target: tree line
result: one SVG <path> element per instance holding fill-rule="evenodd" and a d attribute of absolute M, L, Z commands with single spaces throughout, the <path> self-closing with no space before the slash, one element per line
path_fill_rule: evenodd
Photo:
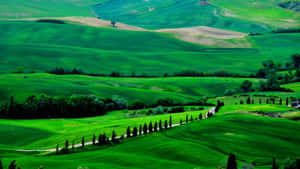
<path fill-rule="evenodd" d="M 94 96 L 82 96 L 60 97 L 52 97 L 44 95 L 38 96 L 31 95 L 22 103 L 17 103 L 12 95 L 9 102 L 4 104 L 0 105 L 0 118 L 25 119 L 50 118 L 68 118 L 83 117 L 103 115 L 108 111 L 122 109 L 128 107 L 127 103 L 120 98 L 104 99 Z"/>
<path fill-rule="evenodd" d="M 127 127 L 125 135 L 117 136 L 115 130 L 112 131 L 111 138 L 108 137 L 105 132 L 101 133 L 97 136 L 94 134 L 92 137 L 92 144 L 95 145 L 108 145 L 120 143 L 124 138 L 136 137 L 136 136 L 160 131 L 164 129 L 168 129 L 172 128 L 173 124 L 173 120 L 171 115 L 170 115 L 168 120 L 161 120 L 153 122 L 151 121 L 148 123 L 141 124 L 132 128 L 129 126 Z M 75 142 L 73 141 L 71 147 L 68 139 L 67 141 L 66 139 L 64 147 L 60 149 L 58 144 L 57 143 L 56 150 L 56 154 L 63 154 L 68 153 L 75 152 Z M 187 114 L 185 120 L 184 119 L 180 119 L 179 125 L 186 124 L 195 120 L 201 120 L 204 118 L 201 112 L 197 117 Z M 224 107 L 224 102 L 218 101 L 217 104 L 215 111 L 216 113 L 223 105 Z M 83 136 L 81 140 L 81 150 L 82 148 L 83 150 L 86 145 L 86 140 L 84 136 Z M 206 117 L 209 118 L 213 116 L 213 112 L 207 112 Z"/>

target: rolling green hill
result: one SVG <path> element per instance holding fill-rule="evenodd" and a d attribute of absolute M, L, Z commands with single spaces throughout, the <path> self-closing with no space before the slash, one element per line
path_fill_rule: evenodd
<path fill-rule="evenodd" d="M 35 95 L 46 94 L 52 96 L 90 95 L 96 95 L 106 97 L 110 97 L 114 95 L 119 95 L 127 99 L 131 103 L 137 100 L 150 104 L 155 102 L 161 98 L 171 98 L 175 100 L 184 102 L 198 99 L 202 96 L 207 96 L 211 97 L 223 95 L 225 90 L 229 88 L 238 88 L 244 80 L 251 80 L 254 84 L 254 86 L 258 86 L 259 79 L 233 78 L 211 77 L 187 77 L 153 78 L 122 78 L 100 77 L 95 77 L 75 75 L 62 75 L 40 74 L 9 74 L 0 76 L 0 101 L 5 101 L 9 100 L 10 96 L 14 96 L 19 101 L 23 101 L 28 96 L 35 94 Z"/>
<path fill-rule="evenodd" d="M 53 17 L 76 16 L 94 16 L 90 8 L 93 5 L 101 2 L 105 2 L 105 0 L 75 0 L 77 1 L 71 0 L 42 0 L 38 1 L 34 0 L 25 0 L 27 1 L 19 0 L 3 0 L 0 6 L 0 18 L 3 19 L 29 18 L 38 17 Z"/>
<path fill-rule="evenodd" d="M 158 0 L 136 0 L 132 1 L 118 0 L 109 0 L 93 7 L 93 9 L 100 19 L 113 20 L 131 25 L 154 29 L 167 28 L 172 28 L 198 26 L 200 25 L 244 32 L 264 32 L 281 27 L 295 27 L 299 26 L 300 16 L 295 12 L 280 8 L 277 4 L 280 0 L 273 1 L 263 0 L 256 1 L 248 0 L 240 1 L 242 0 L 208 0 L 208 4 L 201 4 L 199 0 L 188 0 L 184 1 L 172 0 L 167 0 L 163 3 Z M 292 20 L 290 22 L 284 20 Z"/>
<path fill-rule="evenodd" d="M 26 72 L 34 71 L 41 72 L 59 67 L 67 69 L 79 68 L 88 73 L 103 73 L 108 74 L 114 71 L 118 71 L 124 74 L 130 74 L 134 71 L 136 74 L 161 75 L 165 72 L 172 73 L 184 70 L 192 70 L 206 72 L 215 72 L 221 70 L 225 70 L 229 72 L 246 74 L 257 71 L 263 61 L 270 59 L 282 62 L 290 60 L 290 54 L 298 52 L 297 42 L 300 38 L 300 34 L 291 34 L 269 35 L 246 37 L 253 44 L 254 48 L 206 48 L 202 46 L 181 41 L 166 34 L 153 32 L 116 30 L 111 28 L 96 28 L 92 27 L 68 24 L 58 24 L 27 22 L 0 22 L 0 54 L 1 72 L 11 72 L 15 71 L 20 67 L 24 68 Z M 277 48 L 285 41 L 285 53 Z"/>
<path fill-rule="evenodd" d="M 298 122 L 285 119 L 279 119 L 246 114 L 229 114 L 217 116 L 211 119 L 199 121 L 182 126 L 169 130 L 141 137 L 135 138 L 127 142 L 111 147 L 104 147 L 99 150 L 65 155 L 53 156 L 42 156 L 36 157 L 32 156 L 28 156 L 17 158 L 4 158 L 4 165 L 13 159 L 17 160 L 18 164 L 24 168 L 36 168 L 42 165 L 46 168 L 50 169 L 55 168 L 63 168 L 66 166 L 73 168 L 80 166 L 92 169 L 100 168 L 198 168 L 213 169 L 219 166 L 225 165 L 227 156 L 231 152 L 235 153 L 240 167 L 244 164 L 253 164 L 259 169 L 270 168 L 273 156 L 277 157 L 278 161 L 281 162 L 288 158 L 293 159 L 300 156 L 298 143 L 300 139 L 298 132 L 300 128 Z"/>

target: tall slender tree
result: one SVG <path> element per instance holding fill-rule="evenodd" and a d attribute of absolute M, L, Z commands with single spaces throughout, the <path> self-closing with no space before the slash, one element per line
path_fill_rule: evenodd
<path fill-rule="evenodd" d="M 154 127 L 154 132 L 157 132 L 158 130 L 158 126 L 157 122 L 155 122 Z"/>
<path fill-rule="evenodd" d="M 10 164 L 8 168 L 9 169 L 16 169 L 16 160 L 13 160 Z"/>
<path fill-rule="evenodd" d="M 148 130 L 147 128 L 147 124 L 145 123 L 143 127 L 143 134 L 147 134 Z"/>
<path fill-rule="evenodd" d="M 153 128 L 152 123 L 150 120 L 149 127 L 149 132 L 153 132 Z"/>
<path fill-rule="evenodd" d="M 200 113 L 199 116 L 199 120 L 202 120 L 203 116 L 202 118 L 202 113 Z"/>
<path fill-rule="evenodd" d="M 180 124 L 181 126 L 183 122 L 181 118 L 180 120 Z"/>
<path fill-rule="evenodd" d="M 142 125 L 139 125 L 139 135 L 142 135 Z"/>
<path fill-rule="evenodd" d="M 102 144 L 106 144 L 107 142 L 107 138 L 105 133 L 103 133 L 102 138 Z"/>
<path fill-rule="evenodd" d="M 65 145 L 66 152 L 68 152 L 69 146 L 69 142 L 70 141 L 66 140 Z"/>
<path fill-rule="evenodd" d="M 138 132 L 137 127 L 134 127 L 132 134 L 133 132 L 133 136 L 137 136 Z"/>
<path fill-rule="evenodd" d="M 3 169 L 2 160 L 0 158 L 0 169 Z"/>
<path fill-rule="evenodd" d="M 168 127 L 168 122 L 169 121 L 165 120 L 164 128 L 167 129 Z"/>
<path fill-rule="evenodd" d="M 286 100 L 286 104 L 288 107 L 289 103 L 289 98 L 287 96 Z"/>
<path fill-rule="evenodd" d="M 82 139 L 82 143 L 81 141 L 82 147 L 83 149 L 85 145 L 85 139 L 83 135 Z"/>
<path fill-rule="evenodd" d="M 161 131 L 162 127 L 162 121 L 160 119 L 159 124 L 159 128 Z"/>
<path fill-rule="evenodd" d="M 96 137 L 94 133 L 92 140 L 93 145 L 97 144 L 96 143 Z"/>
<path fill-rule="evenodd" d="M 112 141 L 113 143 L 116 142 L 116 134 L 114 129 L 112 132 Z"/>
<path fill-rule="evenodd" d="M 130 137 L 131 135 L 131 131 L 129 126 L 128 125 L 127 132 L 127 137 Z"/>
<path fill-rule="evenodd" d="M 193 120 L 193 116 L 191 115 L 190 121 L 192 122 Z"/>
<path fill-rule="evenodd" d="M 57 144 L 56 147 L 56 154 L 60 153 L 59 152 L 59 144 Z"/>
<path fill-rule="evenodd" d="M 296 159 L 296 169 L 300 169 L 300 159 Z"/>
<path fill-rule="evenodd" d="M 172 125 L 172 116 L 170 114 L 169 121 L 169 126 L 171 129 Z"/>
<path fill-rule="evenodd" d="M 188 123 L 188 113 L 186 116 L 186 123 Z"/>
<path fill-rule="evenodd" d="M 279 99 L 279 104 L 282 105 L 282 98 Z"/>
<path fill-rule="evenodd" d="M 236 158 L 234 154 L 230 153 L 228 158 L 227 165 L 226 169 L 237 169 L 237 165 Z"/>
<path fill-rule="evenodd" d="M 276 163 L 276 159 L 277 158 L 273 157 L 272 168 L 273 169 L 279 169 L 279 167 Z"/>

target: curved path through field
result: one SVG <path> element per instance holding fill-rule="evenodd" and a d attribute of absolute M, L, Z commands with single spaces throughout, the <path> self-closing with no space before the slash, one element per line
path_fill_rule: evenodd
<path fill-rule="evenodd" d="M 30 149 L 17 149 L 14 151 L 27 152 L 55 152 L 56 150 L 56 148 L 52 148 L 54 149 L 34 149 L 36 150 Z M 209 109 L 208 113 L 210 113 L 214 115 L 215 113 L 215 107 L 214 107 L 210 109 Z M 172 124 L 172 128 L 173 127 L 179 126 L 187 123 L 183 122 L 181 125 L 180 123 Z M 93 144 L 92 140 L 91 142 L 87 142 L 84 144 L 85 146 L 87 145 L 91 145 Z M 83 144 L 77 144 L 73 146 L 76 148 L 83 146 L 81 145 Z M 115 139 L 119 139 L 122 137 L 120 136 L 116 136 Z M 204 119 L 208 118 L 206 113 L 204 118 L 202 119 Z M 124 139 L 125 138 L 128 136 L 124 135 Z M 60 151 L 63 148 L 59 148 Z M 142 130 L 142 134 L 144 134 L 143 132 Z M 159 130 L 159 129 L 160 128 L 156 129 Z M 111 138 L 108 139 L 111 140 Z M 98 141 L 95 142 L 98 143 Z M 148 131 L 149 133 L 149 130 Z"/>

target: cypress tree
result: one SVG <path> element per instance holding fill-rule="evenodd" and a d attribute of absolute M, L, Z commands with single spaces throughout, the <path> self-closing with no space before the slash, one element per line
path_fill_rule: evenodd
<path fill-rule="evenodd" d="M 138 132 L 137 127 L 134 127 L 132 134 L 133 132 L 133 136 L 137 136 Z"/>
<path fill-rule="evenodd" d="M 237 165 L 236 158 L 234 154 L 230 153 L 228 159 L 227 165 L 226 169 L 237 169 Z"/>
<path fill-rule="evenodd" d="M 172 116 L 170 114 L 169 123 L 170 129 L 172 126 Z"/>
<path fill-rule="evenodd" d="M 296 169 L 300 169 L 300 159 L 296 159 Z"/>
<path fill-rule="evenodd" d="M 281 106 L 282 104 L 282 98 L 280 98 L 279 103 Z"/>
<path fill-rule="evenodd" d="M 183 121 L 182 123 L 182 118 L 180 121 L 180 125 L 182 125 Z"/>
<path fill-rule="evenodd" d="M 149 132 L 152 132 L 153 130 L 152 122 L 150 122 L 149 125 Z"/>
<path fill-rule="evenodd" d="M 193 120 L 192 114 L 191 117 L 190 121 L 192 122 Z"/>
<path fill-rule="evenodd" d="M 154 127 L 154 132 L 157 132 L 158 130 L 158 126 L 157 122 L 155 122 Z"/>
<path fill-rule="evenodd" d="M 0 169 L 3 169 L 2 160 L 0 158 Z"/>
<path fill-rule="evenodd" d="M 262 101 L 260 97 L 259 102 L 259 104 L 262 104 Z"/>
<path fill-rule="evenodd" d="M 188 123 L 188 113 L 186 116 L 186 123 Z"/>
<path fill-rule="evenodd" d="M 96 143 L 96 137 L 94 133 L 92 140 L 94 146 Z"/>
<path fill-rule="evenodd" d="M 75 143 L 73 139 L 72 144 L 72 151 L 76 150 L 75 149 Z"/>
<path fill-rule="evenodd" d="M 254 99 L 252 99 L 252 104 L 254 104 Z"/>
<path fill-rule="evenodd" d="M 168 127 L 168 122 L 169 121 L 165 120 L 164 128 L 167 129 Z"/>
<path fill-rule="evenodd" d="M 147 134 L 148 130 L 147 128 L 147 124 L 145 122 L 143 129 L 143 133 L 146 134 Z"/>
<path fill-rule="evenodd" d="M 59 144 L 57 144 L 56 147 L 56 154 L 60 153 L 59 152 Z"/>
<path fill-rule="evenodd" d="M 82 148 L 84 148 L 85 144 L 85 140 L 83 135 L 82 140 Z"/>
<path fill-rule="evenodd" d="M 266 102 L 266 104 L 269 104 L 269 99 L 267 97 Z"/>
<path fill-rule="evenodd" d="M 101 144 L 103 144 L 102 138 L 102 134 L 99 134 L 98 138 L 98 142 L 99 146 Z"/>
<path fill-rule="evenodd" d="M 273 100 L 273 104 L 275 104 L 275 98 L 273 98 L 272 102 Z"/>
<path fill-rule="evenodd" d="M 69 145 L 69 141 L 67 140 L 66 139 L 65 146 L 66 152 L 68 152 Z"/>
<path fill-rule="evenodd" d="M 201 119 L 203 118 L 201 112 L 199 115 L 199 120 L 203 120 Z"/>
<path fill-rule="evenodd" d="M 159 129 L 162 130 L 162 121 L 160 119 L 159 124 Z"/>
<path fill-rule="evenodd" d="M 10 164 L 8 168 L 9 169 L 16 169 L 16 160 L 13 160 Z"/>
<path fill-rule="evenodd" d="M 276 163 L 276 159 L 277 158 L 273 157 L 272 168 L 273 169 L 279 169 L 279 168 Z"/>
<path fill-rule="evenodd" d="M 105 144 L 107 143 L 107 138 L 105 132 L 102 136 L 102 143 Z"/>
<path fill-rule="evenodd" d="M 247 104 L 250 104 L 251 102 L 250 97 L 248 97 L 247 100 Z"/>
<path fill-rule="evenodd" d="M 130 137 L 131 135 L 130 127 L 128 125 L 127 132 L 127 137 Z"/>
<path fill-rule="evenodd" d="M 243 104 L 243 100 L 241 98 L 240 103 L 241 104 Z"/>
<path fill-rule="evenodd" d="M 286 100 L 286 104 L 288 107 L 289 103 L 289 100 L 287 96 Z"/>
<path fill-rule="evenodd" d="M 142 135 L 142 125 L 139 125 L 139 135 Z"/>
<path fill-rule="evenodd" d="M 113 142 L 117 141 L 115 140 L 116 134 L 114 129 L 112 132 L 112 142 Z"/>

